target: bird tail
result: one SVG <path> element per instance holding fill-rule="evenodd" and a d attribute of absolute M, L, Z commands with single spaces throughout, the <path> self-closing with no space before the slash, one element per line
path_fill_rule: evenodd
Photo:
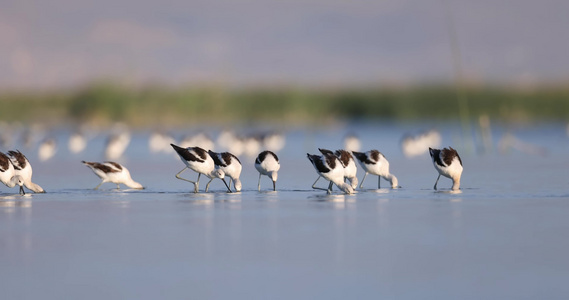
<path fill-rule="evenodd" d="M 184 150 L 184 148 L 183 148 L 171 143 L 170 145 L 171 145 L 176 152 L 178 152 L 182 150 Z"/>

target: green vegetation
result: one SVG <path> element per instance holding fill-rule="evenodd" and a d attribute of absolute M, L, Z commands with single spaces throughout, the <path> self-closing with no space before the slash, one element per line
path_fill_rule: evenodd
<path fill-rule="evenodd" d="M 451 86 L 422 86 L 411 88 L 338 89 L 265 88 L 231 89 L 212 87 L 169 88 L 153 86 L 135 89 L 109 84 L 96 84 L 74 91 L 40 93 L 36 92 L 10 92 L 0 93 L 0 119 L 6 121 L 29 121 L 33 119 L 49 123 L 86 121 L 95 124 L 102 125 L 117 121 L 123 121 L 132 125 L 146 127 L 158 125 L 179 126 L 198 122 L 221 123 L 237 121 L 246 122 L 273 120 L 280 122 L 298 124 L 314 122 L 330 121 L 335 119 L 402 120 L 433 119 L 442 120 L 458 118 L 458 103 L 455 89 Z M 489 88 L 469 88 L 465 90 L 470 116 L 488 115 L 493 119 L 506 121 L 569 120 L 569 88 L 559 87 L 540 88 L 530 91 L 508 88 L 493 87 Z"/>

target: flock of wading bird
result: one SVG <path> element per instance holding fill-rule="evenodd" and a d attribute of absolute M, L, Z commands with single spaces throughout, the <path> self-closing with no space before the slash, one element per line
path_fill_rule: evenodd
<path fill-rule="evenodd" d="M 398 188 L 398 180 L 389 170 L 389 163 L 383 154 L 375 149 L 365 152 L 338 150 L 334 152 L 326 149 L 319 149 L 320 155 L 306 154 L 319 176 L 311 187 L 331 193 L 334 184 L 346 194 L 352 194 L 358 185 L 356 161 L 357 160 L 365 173 L 359 186 L 360 190 L 368 174 L 378 175 L 378 188 L 380 188 L 381 178 L 390 182 L 392 188 Z M 222 180 L 230 193 L 232 184 L 235 192 L 240 192 L 242 188 L 240 177 L 242 165 L 238 157 L 228 152 L 215 152 L 198 147 L 182 147 L 170 144 L 186 166 L 174 176 L 181 180 L 194 184 L 194 193 L 198 193 L 200 180 L 202 174 L 209 179 L 204 192 L 208 192 L 211 182 L 217 178 Z M 435 191 L 441 175 L 452 179 L 453 183 L 452 189 L 458 191 L 463 168 L 461 160 L 456 150 L 451 147 L 442 149 L 429 149 L 433 164 L 439 174 L 434 186 Z M 123 166 L 115 162 L 96 163 L 92 162 L 82 162 L 89 167 L 103 180 L 95 189 L 105 182 L 111 182 L 117 184 L 124 184 L 132 188 L 143 189 L 142 185 L 132 180 L 129 171 Z M 273 184 L 273 191 L 276 191 L 276 183 L 280 166 L 279 159 L 274 152 L 265 149 L 256 158 L 254 164 L 259 173 L 258 190 L 261 191 L 261 176 L 268 176 Z M 181 177 L 182 173 L 189 169 L 198 173 L 198 178 L 194 181 Z M 330 182 L 327 188 L 320 188 L 315 185 L 321 177 Z M 229 184 L 224 178 L 229 177 Z"/>
<path fill-rule="evenodd" d="M 324 190 L 330 194 L 334 185 L 347 194 L 352 194 L 358 185 L 356 159 L 365 173 L 358 188 L 361 188 L 368 174 L 378 175 L 378 189 L 382 179 L 389 181 L 391 188 L 399 188 L 397 178 L 389 171 L 389 163 L 383 154 L 377 150 L 363 152 L 340 150 L 333 151 L 319 148 L 320 155 L 306 154 L 319 176 L 311 187 L 315 189 Z M 205 188 L 206 193 L 212 181 L 217 177 L 222 180 L 230 193 L 232 184 L 235 192 L 240 192 L 242 188 L 240 177 L 242 166 L 238 157 L 228 152 L 218 153 L 198 147 L 181 147 L 174 144 L 170 144 L 186 166 L 174 177 L 194 184 L 194 193 L 199 193 L 199 182 L 202 174 L 209 179 Z M 20 194 L 25 194 L 24 186 L 36 193 L 44 193 L 43 188 L 32 182 L 32 168 L 27 158 L 19 151 L 9 151 L 7 155 L 0 151 L 0 181 L 10 188 L 20 185 Z M 435 191 L 441 175 L 449 178 L 453 181 L 452 190 L 458 190 L 460 186 L 460 180 L 463 169 L 460 157 L 455 149 L 450 148 L 436 149 L 428 148 L 434 166 L 439 174 L 434 186 Z M 116 183 L 118 190 L 122 184 L 134 189 L 145 189 L 141 184 L 133 180 L 127 168 L 116 162 L 109 161 L 101 163 L 83 161 L 102 181 L 94 189 L 98 189 L 104 182 Z M 261 189 L 261 176 L 268 176 L 273 184 L 273 191 L 276 191 L 276 183 L 280 166 L 279 159 L 273 151 L 265 150 L 258 154 L 254 164 L 259 173 L 258 190 Z M 197 181 L 193 181 L 179 176 L 189 168 L 198 173 Z M 320 188 L 315 185 L 321 177 L 330 182 L 327 188 Z M 229 185 L 224 178 L 229 177 Z"/>

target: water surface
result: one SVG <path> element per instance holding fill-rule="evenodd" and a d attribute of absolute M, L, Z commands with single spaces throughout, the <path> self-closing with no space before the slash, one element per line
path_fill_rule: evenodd
<path fill-rule="evenodd" d="M 344 129 L 290 131 L 287 136 L 287 146 L 279 154 L 282 166 L 276 192 L 272 192 L 270 180 L 263 176 L 261 193 L 256 190 L 258 174 L 253 166 L 254 158 L 241 157 L 244 167 L 242 177 L 244 192 L 231 194 L 225 193 L 222 181 L 213 181 L 210 193 L 193 194 L 191 185 L 173 177 L 184 166 L 175 155 L 148 153 L 146 132 L 137 132 L 124 160 L 136 180 L 147 186 L 145 190 L 116 190 L 114 184 L 104 184 L 99 192 L 92 190 L 100 181 L 80 160 L 101 160 L 103 137 L 94 138 L 85 154 L 71 155 L 64 147 L 66 132 L 60 133 L 60 149 L 53 160 L 40 164 L 33 150 L 26 152 L 34 167 L 34 178 L 48 193 L 19 196 L 16 189 L 0 188 L 0 286 L 6 299 L 211 299 L 215 298 L 276 299 L 566 299 L 569 295 L 568 230 L 569 195 L 566 169 L 569 161 L 565 155 L 568 144 L 563 127 L 556 124 L 514 131 L 522 140 L 548 148 L 547 156 L 536 156 L 514 151 L 505 156 L 495 149 L 484 156 L 464 149 L 461 154 L 465 169 L 460 193 L 450 192 L 451 180 L 441 177 L 438 192 L 432 189 L 437 174 L 428 156 L 411 159 L 404 158 L 399 149 L 399 138 L 408 128 L 398 125 L 366 125 L 358 131 L 365 149 L 377 148 L 387 156 L 402 188 L 392 190 L 384 180 L 378 191 L 376 178 L 368 176 L 364 189 L 353 195 L 331 194 L 310 189 L 316 175 L 306 157 L 306 152 L 316 153 L 317 147 L 340 148 Z M 456 129 L 443 128 L 443 144 L 457 146 Z M 503 130 L 496 129 L 493 134 L 496 144 Z M 195 179 L 195 174 L 186 171 L 185 176 Z"/>

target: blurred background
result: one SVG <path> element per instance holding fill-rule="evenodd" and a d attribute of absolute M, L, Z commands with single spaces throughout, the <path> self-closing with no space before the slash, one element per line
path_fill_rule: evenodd
<path fill-rule="evenodd" d="M 210 298 L 331 299 L 373 298 L 398 299 L 567 299 L 569 240 L 560 238 L 569 232 L 567 181 L 569 138 L 569 1 L 563 0 L 0 0 L 0 152 L 19 148 L 33 164 L 34 180 L 48 193 L 18 197 L 18 188 L 0 187 L 0 289 L 10 299 L 113 299 Z M 319 149 L 380 150 L 390 162 L 390 171 L 398 177 L 402 189 L 376 188 L 375 175 L 352 197 L 310 189 L 317 176 L 305 153 L 317 153 Z M 169 143 L 234 153 L 242 162 L 243 193 L 226 194 L 223 182 L 214 180 L 209 193 L 194 194 L 192 185 L 173 176 L 184 167 Z M 440 193 L 432 190 L 438 175 L 427 152 L 428 147 L 450 147 L 458 150 L 465 166 L 460 193 L 449 193 L 450 179 L 440 178 Z M 100 181 L 81 161 L 113 160 L 126 165 L 135 180 L 147 187 L 143 192 L 118 190 L 110 182 L 93 191 Z M 255 157 L 266 148 L 277 153 L 281 162 L 276 193 L 267 192 L 273 184 L 263 175 L 259 194 Z M 192 181 L 199 175 L 189 171 L 182 175 Z M 207 182 L 202 176 L 201 192 Z"/>
<path fill-rule="evenodd" d="M 0 114 L 3 141 L 14 139 L 16 131 L 26 140 L 26 133 L 43 132 L 38 142 L 60 127 L 80 133 L 96 130 L 112 133 L 118 127 L 160 132 L 179 130 L 247 126 L 254 128 L 284 129 L 364 122 L 415 122 L 417 131 L 428 130 L 446 122 L 458 122 L 460 135 L 471 135 L 472 128 L 489 131 L 490 124 L 523 125 L 545 122 L 565 123 L 569 116 L 569 70 L 566 63 L 569 59 L 568 2 L 563 0 L 475 1 L 456 0 L 424 1 L 413 0 L 351 1 L 309 0 L 297 1 L 231 0 L 207 1 L 61 0 L 45 1 L 35 0 L 19 1 L 3 0 L 0 15 Z M 350 127 L 342 127 L 341 135 L 350 131 Z"/>

